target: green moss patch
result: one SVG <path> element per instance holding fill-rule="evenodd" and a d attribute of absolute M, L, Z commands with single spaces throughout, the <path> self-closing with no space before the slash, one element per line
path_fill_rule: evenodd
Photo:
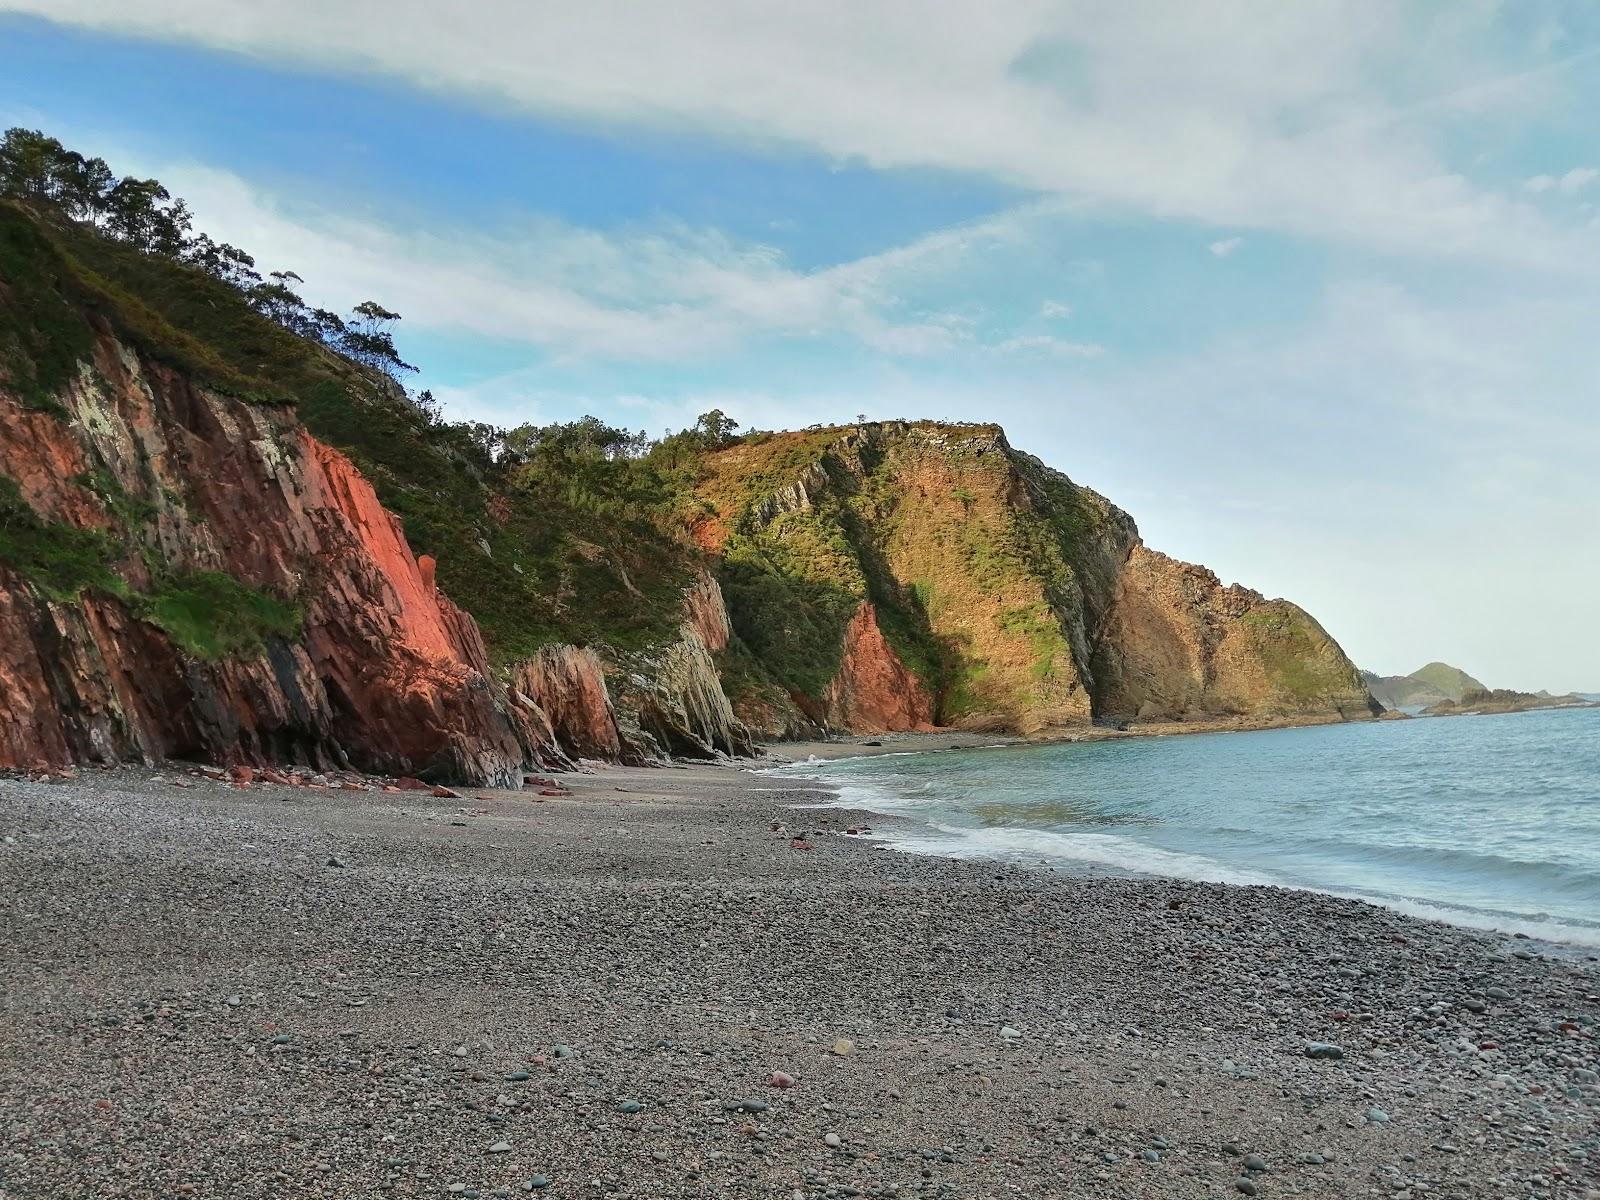
<path fill-rule="evenodd" d="M 0 561 L 57 601 L 69 601 L 88 589 L 97 589 L 116 595 L 127 595 L 128 589 L 114 569 L 118 543 L 108 534 L 43 520 L 23 498 L 16 481 L 0 475 Z"/>
<path fill-rule="evenodd" d="M 189 572 L 162 579 L 152 593 L 138 598 L 136 608 L 144 619 L 166 631 L 181 648 L 199 658 L 213 660 L 250 656 L 260 652 L 268 637 L 298 637 L 304 621 L 300 608 L 245 584 L 228 574 L 217 572 Z"/>

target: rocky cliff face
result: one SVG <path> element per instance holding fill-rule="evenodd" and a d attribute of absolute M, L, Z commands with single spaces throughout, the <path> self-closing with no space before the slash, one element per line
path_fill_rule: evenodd
<path fill-rule="evenodd" d="M 127 758 L 337 764 L 458 782 L 515 784 L 523 770 L 593 759 L 639 762 L 752 753 L 755 738 L 961 726 L 1044 734 L 1101 720 L 1330 719 L 1365 715 L 1371 701 L 1339 648 L 1305 613 L 1144 549 L 1132 520 L 1108 501 L 1011 447 L 995 426 L 900 422 L 729 439 L 701 432 L 667 440 L 646 456 L 596 421 L 519 434 L 435 421 L 386 380 L 254 313 L 235 289 L 191 268 L 65 229 L 0 202 L 0 767 Z"/>
<path fill-rule="evenodd" d="M 726 644 L 726 613 L 709 577 L 689 591 L 681 636 L 636 674 L 620 721 L 598 655 L 566 646 L 548 647 L 500 681 L 476 623 L 436 587 L 432 559 L 414 556 L 399 524 L 346 456 L 311 437 L 289 407 L 252 404 L 193 385 L 185 375 L 145 359 L 103 327 L 95 335 L 92 354 L 47 411 L 30 410 L 0 383 L 0 475 L 9 482 L 0 545 L 0 767 L 164 758 L 341 766 L 455 782 L 519 785 L 524 768 L 562 766 L 574 757 L 647 761 L 673 753 L 749 753 L 753 745 L 720 689 L 711 654 Z"/>
<path fill-rule="evenodd" d="M 772 435 L 712 455 L 698 494 L 707 510 L 695 526 L 700 542 L 718 552 L 735 628 L 791 705 L 773 704 L 771 687 L 746 715 L 772 729 L 802 718 L 859 732 L 918 728 L 934 723 L 1042 734 L 1099 720 L 1352 719 L 1375 711 L 1355 668 L 1314 620 L 1295 606 L 1239 587 L 1223 587 L 1213 574 L 1146 549 L 1131 518 L 1108 501 L 1011 447 L 997 427 L 889 423 L 855 428 Z"/>
<path fill-rule="evenodd" d="M 1213 716 L 1366 718 L 1376 712 L 1358 673 L 1337 645 L 1309 615 L 1294 605 L 1236 585 L 1224 587 L 1214 573 L 1136 545 L 1119 574 L 1113 601 L 1097 637 L 1092 663 L 1100 712 L 1113 716 L 1158 721 L 1202 719 Z"/>
<path fill-rule="evenodd" d="M 16 486 L 9 565 L 0 576 L 0 706 L 10 714 L 0 746 L 0 764 L 183 757 L 229 762 L 287 761 L 484 782 L 519 782 L 522 767 L 557 753 L 539 716 L 494 685 L 477 626 L 436 589 L 369 485 L 344 456 L 314 440 L 284 408 L 252 405 L 193 386 L 179 373 L 147 361 L 102 329 L 88 361 L 47 412 L 24 410 L 18 397 L 0 388 L 0 467 Z M 75 545 L 79 579 L 64 579 L 44 550 Z M 34 529 L 35 555 L 16 537 L 19 526 Z"/>
<path fill-rule="evenodd" d="M 609 664 L 595 651 L 563 645 L 549 646 L 514 672 L 515 687 L 548 714 L 558 742 L 578 758 L 648 764 L 674 757 L 713 759 L 723 755 L 747 756 L 757 752 L 751 733 L 735 715 L 721 683 L 715 655 L 727 647 L 730 631 L 729 620 L 716 579 L 703 573 L 683 595 L 683 619 L 677 640 L 646 655 L 623 656 Z"/>

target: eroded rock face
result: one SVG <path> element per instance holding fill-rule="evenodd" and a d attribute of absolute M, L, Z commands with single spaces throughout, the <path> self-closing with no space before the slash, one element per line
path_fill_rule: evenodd
<path fill-rule="evenodd" d="M 879 732 L 934 724 L 1044 736 L 1105 720 L 1316 720 L 1370 717 L 1375 709 L 1354 667 L 1328 634 L 1298 607 L 1219 582 L 1212 573 L 1145 549 L 1133 519 L 1105 498 L 1011 446 L 997 425 L 885 422 L 768 436 L 721 451 L 699 485 L 705 510 L 696 535 L 723 555 L 737 632 L 770 677 L 738 680 L 738 710 L 765 732 L 782 735 L 806 722 L 852 732 Z M 898 658 L 879 626 L 891 628 L 907 659 Z"/>
<path fill-rule="evenodd" d="M 532 659 L 515 669 L 513 687 L 531 699 L 547 715 L 554 737 L 570 756 L 616 762 L 622 757 L 622 745 L 615 712 L 606 683 L 604 664 L 592 650 L 563 645 L 545 647 Z"/>
<path fill-rule="evenodd" d="M 734 714 L 722 686 L 714 655 L 728 645 L 730 627 L 720 588 L 712 577 L 702 573 L 685 593 L 679 639 L 659 652 L 610 666 L 594 651 L 570 646 L 549 646 L 515 672 L 514 686 L 548 714 L 556 740 L 571 756 L 631 763 L 658 763 L 674 757 L 712 759 L 722 756 L 750 756 L 757 751 L 750 732 Z"/>
<path fill-rule="evenodd" d="M 1213 572 L 1136 545 L 1129 554 L 1098 641 L 1093 663 L 1097 706 L 1106 715 L 1147 720 L 1181 720 L 1230 715 L 1282 717 L 1325 715 L 1347 719 L 1373 716 L 1378 711 L 1356 669 L 1335 642 L 1307 613 L 1287 601 L 1266 599 L 1259 593 L 1237 585 L 1224 587 Z"/>
<path fill-rule="evenodd" d="M 875 608 L 870 601 L 860 604 L 846 631 L 842 665 L 825 693 L 828 724 L 857 733 L 877 733 L 933 729 L 934 704 L 921 681 L 903 664 L 878 627 Z"/>
<path fill-rule="evenodd" d="M 110 506 L 86 481 L 94 478 L 141 514 L 115 572 L 135 594 L 151 588 L 154 570 L 219 572 L 302 608 L 301 635 L 268 637 L 258 653 L 210 661 L 185 652 L 165 632 L 135 614 L 134 603 L 94 591 L 57 601 L 13 570 L 0 576 L 0 766 L 178 757 L 234 762 L 340 765 L 463 782 L 518 784 L 522 768 L 558 755 L 542 713 L 494 683 L 477 625 L 437 591 L 368 483 L 344 456 L 312 439 L 286 409 L 259 407 L 194 387 L 178 373 L 146 362 L 109 334 L 97 338 L 95 372 L 85 372 L 60 396 L 67 417 L 22 411 L 18 398 L 0 389 L 0 467 L 44 520 L 77 528 L 114 528 Z"/>
<path fill-rule="evenodd" d="M 735 715 L 723 687 L 714 654 L 727 646 L 732 629 L 719 585 L 709 574 L 702 573 L 686 592 L 679 640 L 651 659 L 646 670 L 627 672 L 619 699 L 624 712 L 624 737 L 640 756 L 714 758 L 723 755 L 740 757 L 755 754 L 756 746 L 749 730 Z"/>

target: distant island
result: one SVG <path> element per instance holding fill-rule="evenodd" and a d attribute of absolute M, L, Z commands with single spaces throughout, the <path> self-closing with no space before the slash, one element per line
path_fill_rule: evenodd
<path fill-rule="evenodd" d="M 1516 712 L 1555 707 L 1588 706 L 1594 702 L 1594 697 L 1578 693 L 1553 694 L 1548 691 L 1529 692 L 1489 687 L 1462 669 L 1436 660 L 1408 675 L 1384 676 L 1363 670 L 1362 677 L 1374 699 L 1386 709 L 1393 711 L 1412 710 L 1428 716 Z"/>

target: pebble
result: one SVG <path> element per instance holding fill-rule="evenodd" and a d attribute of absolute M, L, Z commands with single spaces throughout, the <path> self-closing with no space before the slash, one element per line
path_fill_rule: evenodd
<path fill-rule="evenodd" d="M 824 1143 L 830 1147 L 837 1148 L 842 1145 L 842 1138 L 836 1133 L 830 1132 L 825 1135 L 823 1139 Z"/>
<path fill-rule="evenodd" d="M 1258 1155 L 1254 1154 L 1249 1154 L 1244 1157 L 1243 1166 L 1246 1171 L 1253 1171 L 1264 1172 L 1268 1170 L 1268 1165 L 1265 1160 Z"/>
<path fill-rule="evenodd" d="M 543 1175 L 536 1174 L 529 1179 L 525 1185 L 525 1189 L 530 1191 L 541 1190 L 550 1187 L 550 1181 Z"/>
<path fill-rule="evenodd" d="M 1258 1193 L 1258 1188 L 1254 1181 L 1246 1177 L 1240 1177 L 1236 1180 L 1234 1185 L 1237 1191 L 1247 1196 L 1256 1196 Z"/>
<path fill-rule="evenodd" d="M 498 1141 L 487 1147 L 486 1153 L 494 1154 L 507 1153 L 512 1149 L 511 1145 L 505 1141 Z"/>
<path fill-rule="evenodd" d="M 631 1115 L 639 1113 L 643 1111 L 645 1107 L 643 1103 L 632 1099 L 624 1099 L 617 1104 L 617 1111 L 626 1115 Z"/>
<path fill-rule="evenodd" d="M 1306 1041 L 1304 1049 L 1306 1056 L 1313 1059 L 1326 1060 L 1336 1060 L 1343 1059 L 1345 1055 L 1342 1047 L 1338 1044 L 1313 1041 Z"/>
<path fill-rule="evenodd" d="M 850 1055 L 856 1046 L 851 1039 L 841 1037 L 835 1040 L 831 1048 L 832 1054 L 842 1057 Z"/>
<path fill-rule="evenodd" d="M 1022 1033 L 1018 1030 L 1010 1026 L 1003 1026 L 1000 1031 L 1000 1036 L 1005 1039 L 1010 1040 L 1017 1039 L 1022 1037 Z"/>
<path fill-rule="evenodd" d="M 1383 1109 L 1374 1106 L 1367 1109 L 1365 1114 L 1365 1118 L 1369 1124 L 1385 1124 L 1389 1122 L 1390 1118 L 1389 1114 Z"/>

